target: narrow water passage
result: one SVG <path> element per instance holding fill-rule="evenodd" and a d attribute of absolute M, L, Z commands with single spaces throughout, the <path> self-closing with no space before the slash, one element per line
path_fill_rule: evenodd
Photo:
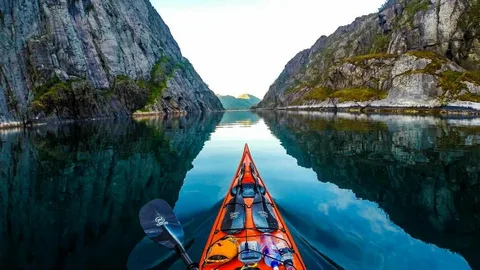
<path fill-rule="evenodd" d="M 301 113 L 267 113 L 234 112 L 221 115 L 193 116 L 167 120 L 151 118 L 132 121 L 101 122 L 50 127 L 39 127 L 25 132 L 3 131 L 0 137 L 0 269 L 105 269 L 143 269 L 157 265 L 156 269 L 184 269 L 183 265 L 168 256 L 167 252 L 144 238 L 137 218 L 140 207 L 152 198 L 163 198 L 169 202 L 184 225 L 190 253 L 195 260 L 199 258 L 215 216 L 231 181 L 242 152 L 244 143 L 248 143 L 259 171 L 293 233 L 308 268 L 317 269 L 318 251 L 327 255 L 347 269 L 470 269 L 480 266 L 475 254 L 480 249 L 479 194 L 480 129 L 476 119 L 442 119 L 430 117 L 368 116 Z"/>

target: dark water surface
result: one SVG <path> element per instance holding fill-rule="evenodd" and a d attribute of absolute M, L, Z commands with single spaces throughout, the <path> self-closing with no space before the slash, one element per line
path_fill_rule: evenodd
<path fill-rule="evenodd" d="M 25 132 L 20 130 L 0 130 L 0 269 L 144 269 L 157 265 L 155 269 L 185 269 L 162 248 L 145 238 L 138 221 L 138 212 L 143 204 L 155 198 L 162 198 L 171 204 L 184 225 L 189 251 L 194 259 L 198 259 L 216 214 L 233 176 L 245 142 L 249 143 L 256 164 L 293 234 L 309 269 L 320 269 L 318 250 L 329 256 L 347 269 L 480 269 L 480 119 L 445 119 L 430 117 L 307 113 L 233 112 L 171 119 L 150 118 L 118 121 L 104 121 L 69 125 L 36 127 Z"/>

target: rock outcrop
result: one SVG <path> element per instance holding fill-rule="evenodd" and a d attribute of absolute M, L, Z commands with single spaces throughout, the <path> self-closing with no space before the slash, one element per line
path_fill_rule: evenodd
<path fill-rule="evenodd" d="M 222 118 L 222 114 L 212 113 L 207 115 L 190 114 L 185 117 L 172 119 L 154 118 L 136 120 L 124 119 L 101 121 L 93 121 L 80 124 L 52 125 L 36 127 L 26 133 L 19 129 L 0 130 L 0 269 L 89 269 L 93 268 L 110 269 L 125 269 L 129 252 L 144 235 L 138 220 L 138 210 L 148 201 L 158 198 L 165 199 L 172 207 L 176 203 L 187 172 L 194 167 L 192 163 Z"/>
<path fill-rule="evenodd" d="M 352 114 L 320 112 L 278 112 L 260 111 L 259 113 L 272 132 L 281 142 L 288 154 L 296 158 L 300 166 L 314 169 L 320 182 L 331 182 L 343 189 L 352 190 L 358 198 L 376 202 L 388 214 L 390 219 L 414 238 L 460 253 L 469 263 L 474 270 L 480 267 L 480 261 L 476 253 L 480 246 L 480 204 L 480 172 L 478 151 L 480 151 L 480 137 L 478 131 L 478 121 L 412 116 L 356 115 Z"/>
<path fill-rule="evenodd" d="M 79 119 L 97 117 L 108 117 L 129 115 L 136 111 L 165 113 L 222 110 L 221 103 L 196 72 L 190 63 L 182 55 L 168 28 L 148 0 L 133 1 L 129 0 L 111 1 L 92 0 L 60 1 L 44 0 L 26 1 L 10 0 L 0 2 L 0 100 L 0 123 L 6 124 L 21 121 L 26 122 L 38 118 L 47 119 Z"/>
<path fill-rule="evenodd" d="M 480 0 L 444 0 L 440 1 L 418 0 L 388 0 L 378 13 L 357 18 L 352 24 L 340 28 L 330 36 L 322 36 L 312 47 L 297 54 L 288 64 L 257 107 L 262 108 L 327 108 L 334 109 L 356 107 L 363 109 L 370 107 L 427 107 L 459 107 L 480 110 L 480 94 L 477 90 L 480 85 L 480 15 Z"/>

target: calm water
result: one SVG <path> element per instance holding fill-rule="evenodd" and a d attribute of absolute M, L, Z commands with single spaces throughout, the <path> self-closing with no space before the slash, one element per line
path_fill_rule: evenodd
<path fill-rule="evenodd" d="M 244 143 L 248 142 L 258 168 L 296 239 L 309 269 L 320 269 L 321 259 L 318 252 L 326 254 L 347 269 L 470 269 L 480 268 L 480 141 L 480 119 L 444 119 L 429 117 L 393 116 L 311 113 L 264 113 L 236 112 L 171 119 L 148 118 L 139 120 L 107 121 L 70 125 L 37 127 L 26 132 L 15 130 L 0 131 L 0 269 L 144 269 L 157 265 L 155 269 L 185 269 L 168 252 L 145 238 L 137 219 L 139 208 L 153 198 L 163 198 L 171 204 L 184 225 L 189 251 L 194 259 L 199 258 L 220 203 L 227 190 L 239 160 Z"/>

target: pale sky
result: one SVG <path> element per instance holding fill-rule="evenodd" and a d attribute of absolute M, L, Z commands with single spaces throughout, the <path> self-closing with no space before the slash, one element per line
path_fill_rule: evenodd
<path fill-rule="evenodd" d="M 377 11 L 385 0 L 335 0 L 331 1 L 321 0 L 150 0 L 167 24 L 180 47 L 183 55 L 188 58 L 202 78 L 215 93 L 237 96 L 243 93 L 249 93 L 261 98 L 279 75 L 288 61 L 300 51 L 311 47 L 320 36 L 332 34 L 339 26 L 351 23 L 356 17 Z"/>

